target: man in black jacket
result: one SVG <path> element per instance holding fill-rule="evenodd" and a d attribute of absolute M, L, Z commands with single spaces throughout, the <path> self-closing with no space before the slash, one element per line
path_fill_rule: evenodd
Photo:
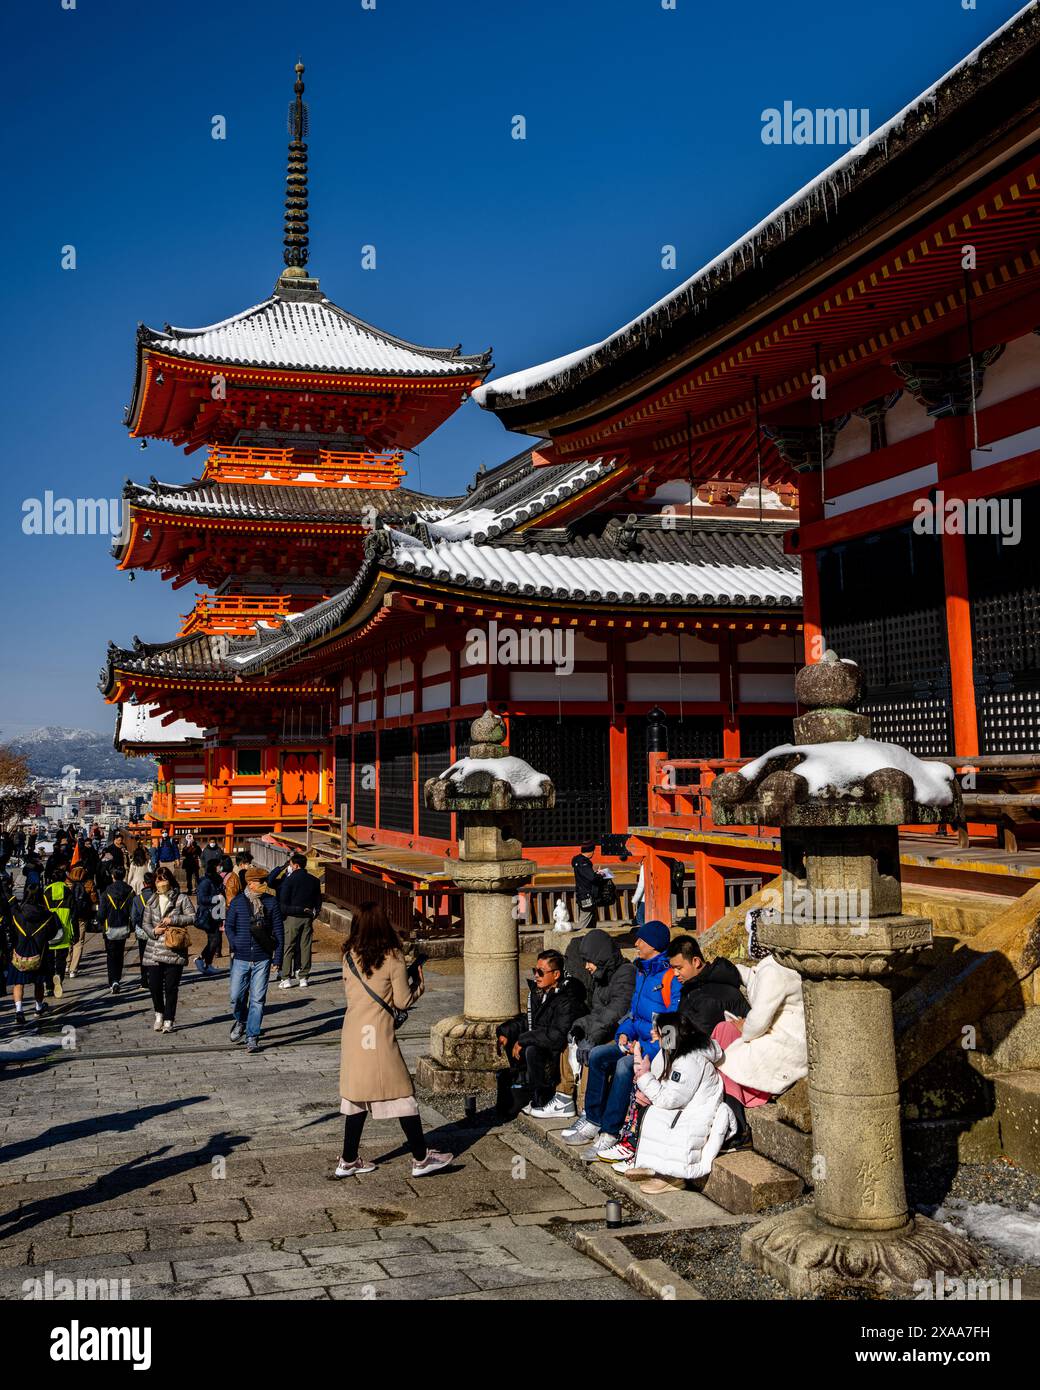
<path fill-rule="evenodd" d="M 744 1019 L 749 1011 L 749 1005 L 742 991 L 742 980 L 735 966 L 725 957 L 717 957 L 709 963 L 705 961 L 698 942 L 692 936 L 684 935 L 673 938 L 669 946 L 669 959 L 678 979 L 682 981 L 678 1011 L 691 1017 L 700 1031 L 710 1036 L 714 1028 L 724 1020 L 725 1012 Z M 737 1135 L 723 1146 L 726 1151 L 747 1146 L 750 1137 L 743 1103 L 727 1090 L 724 1098 L 737 1120 Z"/>
<path fill-rule="evenodd" d="M 580 981 L 564 975 L 564 959 L 557 950 L 545 950 L 538 957 L 530 986 L 526 1029 L 522 1029 L 510 1050 L 511 1060 L 524 1077 L 533 1094 L 524 1112 L 540 1118 L 575 1115 L 574 1105 L 570 1097 L 557 1093 L 556 1086 L 560 1078 L 560 1057 L 567 1045 L 570 1031 L 577 1017 L 587 1009 L 585 990 Z"/>
<path fill-rule="evenodd" d="M 571 862 L 574 878 L 578 912 L 577 930 L 585 930 L 594 927 L 597 920 L 599 876 L 589 856 L 595 851 L 596 846 L 593 841 L 581 846 L 580 853 L 574 856 Z"/>
<path fill-rule="evenodd" d="M 284 944 L 280 989 L 292 987 L 294 974 L 299 987 L 308 986 L 312 952 L 313 923 L 320 911 L 322 903 L 321 887 L 317 877 L 308 872 L 306 856 L 295 852 L 284 865 L 271 871 L 267 878 L 267 884 L 276 891 L 283 920 Z"/>
<path fill-rule="evenodd" d="M 672 939 L 668 947 L 669 961 L 681 983 L 679 1012 L 687 1014 L 701 1031 L 709 1036 L 727 1012 L 742 1018 L 749 1012 L 749 1006 L 742 990 L 742 980 L 736 968 L 727 958 L 719 956 L 710 962 L 705 961 L 699 943 L 690 935 L 681 935 Z"/>

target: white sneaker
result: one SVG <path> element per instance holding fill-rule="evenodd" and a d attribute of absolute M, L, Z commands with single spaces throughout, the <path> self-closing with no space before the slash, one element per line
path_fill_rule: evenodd
<path fill-rule="evenodd" d="M 297 981 L 299 987 L 308 987 L 309 982 L 307 977 L 300 976 Z"/>
<path fill-rule="evenodd" d="M 292 987 L 292 979 L 284 978 L 279 981 L 279 989 L 287 989 Z"/>
<path fill-rule="evenodd" d="M 576 1116 L 576 1108 L 572 1098 L 557 1092 L 544 1106 L 527 1108 L 524 1112 L 536 1118 L 555 1118 Z"/>
<path fill-rule="evenodd" d="M 453 1161 L 453 1155 L 446 1152 L 437 1151 L 430 1149 L 422 1161 L 412 1161 L 412 1177 L 416 1178 L 434 1173 L 450 1165 Z"/>
<path fill-rule="evenodd" d="M 572 1145 L 587 1143 L 596 1138 L 600 1131 L 599 1126 L 581 1116 L 574 1125 L 561 1131 L 560 1138 L 565 1142 Z"/>
<path fill-rule="evenodd" d="M 581 1151 L 580 1157 L 587 1162 L 595 1162 L 609 1149 L 617 1143 L 617 1136 L 600 1132 L 593 1142 Z"/>
<path fill-rule="evenodd" d="M 336 1179 L 340 1179 L 361 1174 L 367 1174 L 375 1171 L 376 1165 L 363 1159 L 359 1158 L 350 1163 L 346 1163 L 341 1156 L 338 1161 L 334 1176 Z"/>
<path fill-rule="evenodd" d="M 626 1161 L 630 1158 L 634 1157 L 633 1151 L 630 1146 L 616 1143 L 609 1148 L 600 1152 L 599 1157 L 602 1161 L 614 1163 Z"/>
<path fill-rule="evenodd" d="M 162 1026 L 162 1033 L 170 1033 L 173 1031 L 174 1025 L 172 1021 L 168 1020 L 164 1020 Z"/>
<path fill-rule="evenodd" d="M 153 1031 L 160 1032 L 163 1028 L 163 1017 L 160 1013 L 156 1013 L 154 1018 Z"/>

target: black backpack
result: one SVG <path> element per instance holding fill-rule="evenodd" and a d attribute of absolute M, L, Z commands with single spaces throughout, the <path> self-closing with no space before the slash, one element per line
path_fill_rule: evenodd
<path fill-rule="evenodd" d="M 105 936 L 114 941 L 125 940 L 129 934 L 131 926 L 131 911 L 134 894 L 124 882 L 114 881 L 111 887 L 105 891 L 104 898 L 105 912 L 104 916 Z M 118 893 L 119 888 L 123 889 L 123 897 Z"/>
<path fill-rule="evenodd" d="M 595 899 L 595 905 L 599 907 L 606 907 L 614 904 L 617 897 L 617 888 L 614 880 L 602 874 L 598 874 L 597 879 Z"/>

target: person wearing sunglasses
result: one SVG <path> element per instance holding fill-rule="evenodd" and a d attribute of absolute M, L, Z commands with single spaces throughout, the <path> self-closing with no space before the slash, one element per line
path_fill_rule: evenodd
<path fill-rule="evenodd" d="M 564 958 L 558 951 L 549 949 L 539 953 L 530 983 L 526 1027 L 521 1023 L 521 1030 L 510 1048 L 510 1057 L 514 1069 L 532 1092 L 531 1101 L 523 1108 L 525 1113 L 541 1118 L 575 1115 L 572 1097 L 558 1092 L 561 1055 L 568 1045 L 568 1036 L 576 1019 L 588 1010 L 585 986 L 578 980 L 564 974 Z"/>

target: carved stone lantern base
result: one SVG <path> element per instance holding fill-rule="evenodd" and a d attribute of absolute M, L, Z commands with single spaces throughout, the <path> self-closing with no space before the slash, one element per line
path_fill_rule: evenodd
<path fill-rule="evenodd" d="M 508 1060 L 498 1053 L 496 1036 L 497 1022 L 470 1019 L 461 1014 L 437 1021 L 431 1028 L 429 1054 L 421 1056 L 417 1061 L 416 1078 L 419 1084 L 436 1094 L 453 1094 L 496 1090 L 497 1074 L 507 1066 Z"/>
<path fill-rule="evenodd" d="M 934 1290 L 937 1276 L 961 1277 L 977 1266 L 977 1252 L 967 1241 L 936 1222 L 921 1215 L 910 1217 L 902 1230 L 856 1232 L 827 1225 L 817 1216 L 812 1204 L 765 1219 L 742 1236 L 740 1256 L 777 1280 L 795 1297 L 852 1296 L 859 1293 L 907 1298 L 922 1290 L 921 1280 Z"/>

